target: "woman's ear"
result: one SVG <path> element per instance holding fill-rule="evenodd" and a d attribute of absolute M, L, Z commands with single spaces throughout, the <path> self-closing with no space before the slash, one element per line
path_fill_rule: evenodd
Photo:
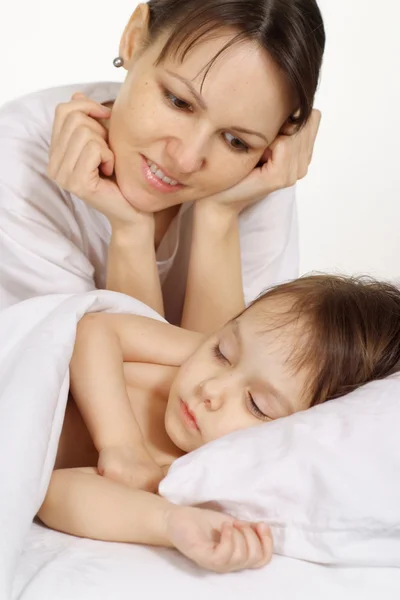
<path fill-rule="evenodd" d="M 128 69 L 137 56 L 146 41 L 148 36 L 150 17 L 150 11 L 147 4 L 139 4 L 133 13 L 128 23 L 125 28 L 120 42 L 119 51 L 119 55 L 124 61 L 124 68 Z"/>

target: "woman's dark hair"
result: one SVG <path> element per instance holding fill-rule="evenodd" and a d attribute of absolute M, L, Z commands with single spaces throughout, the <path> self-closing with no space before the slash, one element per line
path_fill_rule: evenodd
<path fill-rule="evenodd" d="M 285 75 L 292 88 L 296 105 L 295 113 L 289 119 L 297 128 L 302 127 L 310 116 L 318 83 L 325 43 L 325 34 L 322 16 L 315 0 L 149 0 L 150 18 L 148 45 L 152 43 L 161 33 L 171 32 L 156 62 L 158 65 L 170 52 L 177 56 L 180 51 L 182 60 L 195 43 L 212 32 L 228 27 L 238 32 L 207 65 L 203 83 L 208 72 L 219 55 L 234 44 L 244 40 L 252 40 L 267 51 Z"/>
<path fill-rule="evenodd" d="M 272 288 L 254 301 L 253 306 L 260 304 L 259 323 L 268 323 L 268 331 L 296 322 L 300 324 L 297 343 L 290 357 L 291 366 L 296 370 L 306 367 L 310 374 L 307 390 L 309 407 L 343 395 L 368 382 L 386 377 L 400 370 L 400 287 L 366 277 L 352 277 L 328 275 L 311 275 Z M 268 300 L 276 298 L 278 310 L 268 308 Z"/>

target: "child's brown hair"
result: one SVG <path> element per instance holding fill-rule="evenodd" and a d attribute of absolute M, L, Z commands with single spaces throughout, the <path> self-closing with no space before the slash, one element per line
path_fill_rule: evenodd
<path fill-rule="evenodd" d="M 275 298 L 285 307 L 283 314 L 287 316 L 281 326 L 299 319 L 306 325 L 291 358 L 296 369 L 307 367 L 310 371 L 310 382 L 307 389 L 308 405 L 312 406 L 343 395 L 370 381 L 383 378 L 400 370 L 400 289 L 389 283 L 377 281 L 371 278 L 327 275 L 310 275 L 272 288 L 255 301 L 252 306 L 259 305 L 263 300 Z"/>

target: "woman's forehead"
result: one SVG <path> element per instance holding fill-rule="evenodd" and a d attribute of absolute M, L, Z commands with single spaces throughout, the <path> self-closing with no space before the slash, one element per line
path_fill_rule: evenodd
<path fill-rule="evenodd" d="M 253 41 L 249 40 L 244 40 L 235 43 L 221 53 L 229 39 L 226 35 L 197 42 L 183 59 L 169 52 L 162 64 L 179 70 L 180 74 L 186 77 L 199 86 L 204 81 L 205 87 L 210 80 L 209 87 L 217 85 L 228 85 L 239 89 L 241 84 L 256 84 L 267 89 L 274 83 L 280 83 L 282 78 L 279 68 L 268 54 Z M 207 71 L 212 62 L 212 67 Z M 208 73 L 204 80 L 205 72 Z"/>
<path fill-rule="evenodd" d="M 170 51 L 159 66 L 162 69 L 175 72 L 192 83 L 204 95 L 211 110 L 220 105 L 221 99 L 225 100 L 224 104 L 232 114 L 236 112 L 239 118 L 245 113 L 261 126 L 260 119 L 267 120 L 272 111 L 275 117 L 283 122 L 291 111 L 290 87 L 284 76 L 276 64 L 266 51 L 250 40 L 245 40 L 235 43 L 221 54 L 219 54 L 233 36 L 221 33 L 213 37 L 199 40 L 190 50 L 183 59 Z M 227 98 L 236 101 L 227 103 Z M 211 62 L 210 70 L 206 71 Z"/>

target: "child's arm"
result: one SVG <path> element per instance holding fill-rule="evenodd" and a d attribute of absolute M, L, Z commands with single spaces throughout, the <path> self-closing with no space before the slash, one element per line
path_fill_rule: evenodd
<path fill-rule="evenodd" d="M 261 567 L 271 559 L 272 541 L 268 528 L 262 524 L 240 522 L 225 514 L 200 508 L 177 506 L 158 496 L 141 490 L 134 490 L 124 485 L 99 476 L 90 468 L 54 470 L 45 500 L 38 513 L 38 517 L 49 527 L 76 536 L 107 541 L 137 543 L 176 548 L 201 567 L 219 572 L 227 572 L 247 568 Z"/>
<path fill-rule="evenodd" d="M 123 370 L 123 362 L 149 362 L 161 364 L 179 365 L 195 350 L 202 338 L 199 334 L 187 331 L 159 321 L 135 315 L 120 315 L 97 313 L 84 316 L 78 324 L 75 346 L 70 366 L 72 394 L 95 445 L 100 454 L 100 466 L 116 456 L 128 467 L 125 471 L 130 474 L 131 481 L 125 481 L 134 485 L 147 485 L 141 478 L 140 467 L 149 475 L 148 487 L 153 490 L 162 476 L 147 452 L 128 397 Z M 119 478 L 117 473 L 113 473 L 114 478 Z M 134 477 L 133 465 L 137 471 Z"/>

